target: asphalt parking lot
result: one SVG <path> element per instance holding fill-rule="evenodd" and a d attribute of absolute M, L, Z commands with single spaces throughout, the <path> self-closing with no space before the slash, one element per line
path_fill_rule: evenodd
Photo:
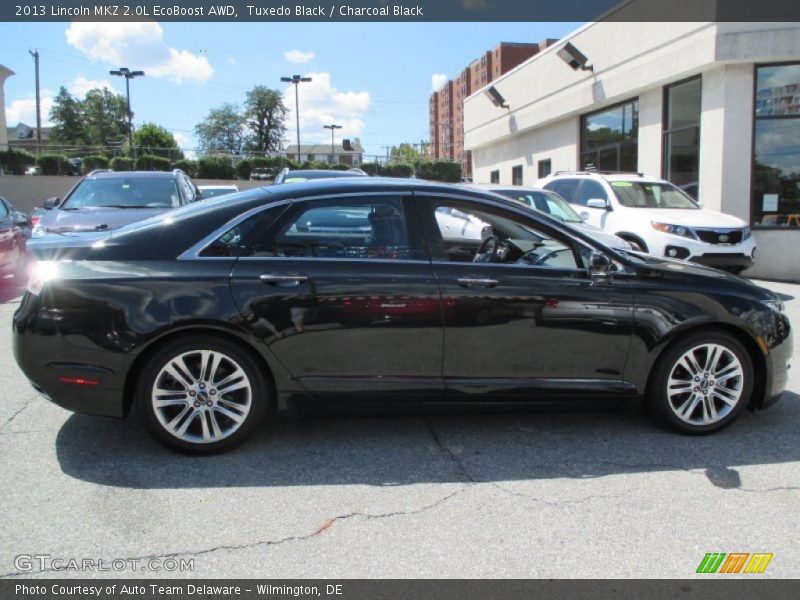
<path fill-rule="evenodd" d="M 622 577 L 691 578 L 706 552 L 772 552 L 774 556 L 763 577 L 796 577 L 800 566 L 798 507 L 800 503 L 800 376 L 794 367 L 786 397 L 769 411 L 745 415 L 729 429 L 708 438 L 683 437 L 661 429 L 637 411 L 323 418 L 268 423 L 253 440 L 234 452 L 205 459 L 171 454 L 147 436 L 135 417 L 120 421 L 74 415 L 38 397 L 17 368 L 10 347 L 10 325 L 18 291 L 5 286 L 0 307 L 0 370 L 3 390 L 0 429 L 0 577 L 113 576 L 382 578 L 387 577 Z M 14 558 L 27 553 L 67 559 L 127 560 L 125 570 L 96 573 L 25 570 Z M 193 571 L 173 573 L 132 570 L 130 559 L 192 559 Z M 794 323 L 800 323 L 800 285 L 763 284 L 783 294 Z"/>

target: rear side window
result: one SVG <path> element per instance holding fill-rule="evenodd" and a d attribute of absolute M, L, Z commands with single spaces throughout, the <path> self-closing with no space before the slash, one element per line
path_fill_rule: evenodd
<path fill-rule="evenodd" d="M 600 199 L 608 202 L 608 197 L 602 185 L 596 181 L 587 178 L 583 183 L 577 203 L 583 206 L 585 206 L 590 199 Z"/>
<path fill-rule="evenodd" d="M 208 245 L 200 252 L 199 257 L 236 257 L 251 254 L 251 247 L 258 236 L 266 232 L 276 221 L 281 214 L 287 209 L 286 205 L 282 205 L 260 211 L 256 214 L 245 219 L 227 231 Z"/>
<path fill-rule="evenodd" d="M 257 256 L 353 259 L 379 259 L 412 260 L 420 258 L 412 249 L 409 240 L 407 225 L 402 199 L 398 197 L 377 197 L 325 202 L 301 203 L 293 209 L 292 213 L 273 235 L 268 236 L 264 244 L 257 247 L 253 254 Z"/>
<path fill-rule="evenodd" d="M 561 179 L 550 182 L 544 186 L 546 189 L 554 191 L 568 202 L 576 202 L 575 198 L 580 180 L 576 179 Z"/>

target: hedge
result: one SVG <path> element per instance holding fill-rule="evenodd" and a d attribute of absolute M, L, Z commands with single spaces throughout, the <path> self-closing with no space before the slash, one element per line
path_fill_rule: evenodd
<path fill-rule="evenodd" d="M 199 159 L 197 177 L 209 179 L 233 179 L 236 174 L 234 167 L 230 158 L 222 156 L 206 157 Z"/>
<path fill-rule="evenodd" d="M 420 164 L 417 172 L 417 176 L 422 179 L 437 181 L 457 183 L 461 180 L 461 167 L 460 163 L 441 161 L 435 161 L 431 162 L 424 162 Z"/>
<path fill-rule="evenodd" d="M 88 156 L 83 159 L 82 166 L 82 173 L 85 175 L 96 169 L 108 169 L 110 161 L 106 156 L 94 155 L 92 156 Z"/>
<path fill-rule="evenodd" d="M 197 161 L 191 160 L 182 159 L 174 162 L 171 166 L 175 169 L 179 169 L 185 172 L 189 177 L 193 178 L 197 177 L 197 173 L 198 167 Z"/>
<path fill-rule="evenodd" d="M 246 180 L 249 179 L 251 173 L 254 167 L 253 160 L 251 159 L 243 159 L 237 163 L 235 168 L 238 178 Z"/>
<path fill-rule="evenodd" d="M 382 174 L 391 177 L 410 178 L 414 173 L 414 169 L 410 164 L 402 163 L 389 163 L 391 164 L 384 165 L 382 169 Z"/>
<path fill-rule="evenodd" d="M 37 165 L 41 168 L 43 175 L 58 175 L 67 174 L 70 172 L 71 168 L 68 157 L 64 155 L 54 154 L 41 154 L 36 160 Z"/>
<path fill-rule="evenodd" d="M 171 164 L 169 159 L 164 157 L 153 155 L 149 155 L 145 154 L 138 157 L 136 161 L 136 169 L 143 171 L 171 171 Z"/>
<path fill-rule="evenodd" d="M 114 158 L 110 162 L 110 168 L 114 171 L 133 171 L 133 162 L 132 158 L 119 156 Z"/>
<path fill-rule="evenodd" d="M 376 162 L 368 162 L 360 165 L 361 169 L 371 176 L 380 176 L 383 172 L 382 166 Z"/>
<path fill-rule="evenodd" d="M 35 156 L 26 150 L 11 147 L 6 151 L 0 151 L 0 167 L 3 171 L 18 175 L 24 175 L 26 168 L 35 164 L 36 160 Z"/>

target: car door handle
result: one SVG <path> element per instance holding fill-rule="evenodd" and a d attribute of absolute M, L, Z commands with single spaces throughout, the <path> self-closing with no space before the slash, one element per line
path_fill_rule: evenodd
<path fill-rule="evenodd" d="M 455 281 L 462 287 L 468 288 L 473 287 L 477 287 L 490 288 L 496 286 L 499 282 L 493 279 L 477 278 L 459 278 Z"/>
<path fill-rule="evenodd" d="M 262 274 L 259 278 L 261 282 L 270 285 L 296 286 L 308 282 L 308 277 L 301 275 L 286 275 L 266 274 Z"/>

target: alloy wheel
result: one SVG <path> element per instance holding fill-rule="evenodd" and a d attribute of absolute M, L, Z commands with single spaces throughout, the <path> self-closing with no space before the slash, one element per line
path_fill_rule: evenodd
<path fill-rule="evenodd" d="M 705 426 L 720 422 L 735 408 L 741 399 L 744 388 L 744 369 L 738 357 L 728 348 L 719 344 L 707 343 L 694 346 L 682 354 L 674 364 L 669 374 L 667 394 L 670 408 L 679 419 L 687 424 Z"/>
<path fill-rule="evenodd" d="M 253 386 L 245 370 L 231 357 L 221 352 L 209 350 L 193 350 L 178 354 L 166 362 L 156 376 L 151 393 L 151 404 L 157 420 L 167 433 L 180 440 L 194 444 L 219 442 L 235 433 L 245 422 L 250 412 L 253 398 Z"/>

